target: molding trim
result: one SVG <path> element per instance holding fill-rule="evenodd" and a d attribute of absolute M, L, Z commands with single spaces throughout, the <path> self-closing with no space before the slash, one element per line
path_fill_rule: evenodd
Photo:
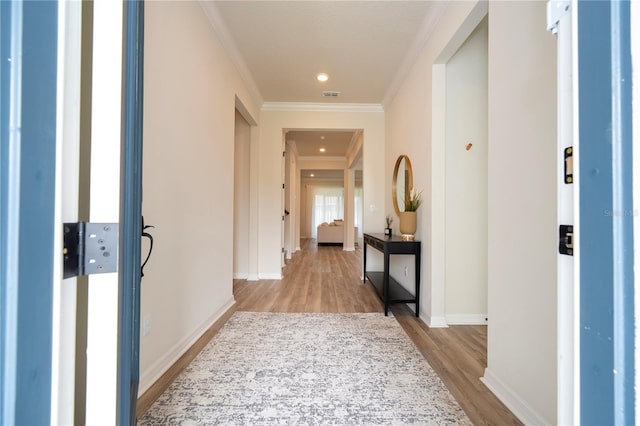
<path fill-rule="evenodd" d="M 383 104 L 350 103 L 315 103 L 293 102 L 263 102 L 261 110 L 264 111 L 290 111 L 337 112 L 384 112 Z"/>
<path fill-rule="evenodd" d="M 404 58 L 383 98 L 382 106 L 387 106 L 395 97 L 403 82 L 407 76 L 411 68 L 418 58 L 422 50 L 435 30 L 438 24 L 448 7 L 447 2 L 432 2 L 431 7 L 433 10 L 427 13 L 416 38 Z"/>
<path fill-rule="evenodd" d="M 484 374 L 480 379 L 499 400 L 508 408 L 512 411 L 515 416 L 527 425 L 535 425 L 552 424 L 552 422 L 547 421 L 514 392 L 503 382 L 487 367 Z"/>
<path fill-rule="evenodd" d="M 163 376 L 203 335 L 215 322 L 225 315 L 235 303 L 233 295 L 224 305 L 208 318 L 190 334 L 186 336 L 171 348 L 159 359 L 143 372 L 140 377 L 140 382 L 138 396 L 139 398 Z"/>
<path fill-rule="evenodd" d="M 280 273 L 260 273 L 259 275 L 259 279 L 262 280 L 281 280 L 282 278 L 282 274 Z"/>
<path fill-rule="evenodd" d="M 249 275 L 248 273 L 234 273 L 233 275 L 233 279 L 248 279 Z"/>
<path fill-rule="evenodd" d="M 215 3 L 211 1 L 199 0 L 199 4 L 210 22 L 213 29 L 231 60 L 236 67 L 241 78 L 246 85 L 249 92 L 256 101 L 256 105 L 261 105 L 264 101 L 253 76 L 250 71 L 243 57 L 242 56 L 222 19 Z"/>
<path fill-rule="evenodd" d="M 301 164 L 302 169 L 304 165 L 303 162 L 312 161 L 317 163 L 318 161 L 327 162 L 342 162 L 346 167 L 347 158 L 339 156 L 329 156 L 325 157 L 315 156 L 298 156 L 298 163 Z"/>
<path fill-rule="evenodd" d="M 259 278 L 258 274 L 248 274 L 248 275 L 246 279 L 248 281 L 258 281 L 259 279 Z"/>
<path fill-rule="evenodd" d="M 420 319 L 427 324 L 428 327 L 433 328 L 448 328 L 449 326 L 444 316 L 427 316 L 425 321 L 425 317 L 421 316 L 420 315 Z"/>
<path fill-rule="evenodd" d="M 451 315 L 446 315 L 446 320 L 447 324 L 452 325 L 487 325 L 488 321 L 487 320 L 488 315 L 484 314 L 455 314 Z"/>

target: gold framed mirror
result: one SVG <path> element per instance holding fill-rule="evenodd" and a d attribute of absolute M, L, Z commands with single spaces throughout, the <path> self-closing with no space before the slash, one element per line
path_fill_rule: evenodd
<path fill-rule="evenodd" d="M 409 198 L 410 191 L 413 186 L 413 181 L 412 166 L 409 157 L 406 155 L 400 155 L 395 163 L 392 186 L 392 199 L 394 208 L 397 215 L 405 211 L 406 202 Z"/>

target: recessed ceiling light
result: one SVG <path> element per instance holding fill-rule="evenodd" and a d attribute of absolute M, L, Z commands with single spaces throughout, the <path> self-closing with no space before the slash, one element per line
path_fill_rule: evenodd
<path fill-rule="evenodd" d="M 325 136 L 323 135 L 319 137 L 321 138 L 319 139 L 324 140 L 325 138 Z"/>
<path fill-rule="evenodd" d="M 319 73 L 317 76 L 317 80 L 323 82 L 327 81 L 329 78 L 329 76 L 325 73 Z"/>
<path fill-rule="evenodd" d="M 316 176 L 312 173 L 308 176 L 312 177 Z"/>
<path fill-rule="evenodd" d="M 327 150 L 324 148 L 320 148 L 319 151 L 323 153 Z"/>

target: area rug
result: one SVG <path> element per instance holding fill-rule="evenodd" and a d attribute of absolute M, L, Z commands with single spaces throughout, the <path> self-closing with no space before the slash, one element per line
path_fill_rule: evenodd
<path fill-rule="evenodd" d="M 394 318 L 378 314 L 305 314 L 236 312 L 214 338 L 159 398 L 140 421 L 140 425 L 450 425 L 466 425 L 471 424 L 461 408 Z"/>

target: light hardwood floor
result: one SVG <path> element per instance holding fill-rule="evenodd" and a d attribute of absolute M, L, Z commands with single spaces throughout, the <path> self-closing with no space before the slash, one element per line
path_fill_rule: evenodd
<path fill-rule="evenodd" d="M 383 306 L 370 284 L 364 285 L 360 279 L 362 256 L 361 249 L 347 253 L 337 246 L 317 247 L 314 240 L 302 240 L 302 251 L 295 253 L 284 269 L 282 280 L 263 280 L 258 282 L 234 281 L 235 306 L 203 336 L 185 356 L 155 385 L 138 400 L 138 418 L 142 415 L 178 374 L 217 332 L 234 311 L 303 312 L 348 313 L 353 312 L 383 312 Z M 430 329 L 404 305 L 393 305 L 392 311 L 397 320 L 448 388 L 475 425 L 518 425 L 522 424 L 484 385 L 479 379 L 483 375 L 486 364 L 487 326 L 454 326 L 444 329 Z"/>

